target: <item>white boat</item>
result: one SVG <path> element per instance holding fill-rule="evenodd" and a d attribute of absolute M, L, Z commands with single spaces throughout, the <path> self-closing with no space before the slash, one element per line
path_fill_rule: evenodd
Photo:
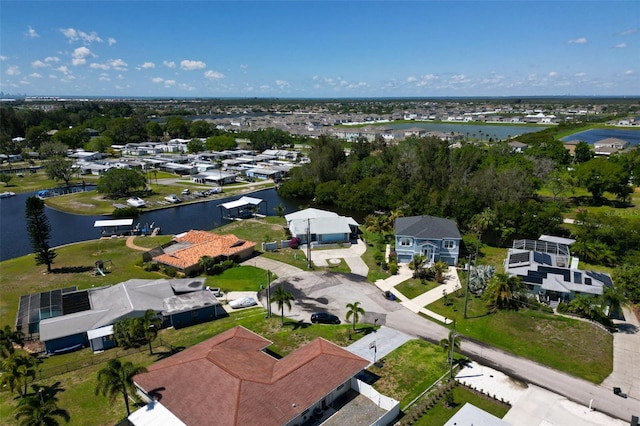
<path fill-rule="evenodd" d="M 16 195 L 15 194 L 14 192 L 6 191 L 1 193 L 0 194 L 0 198 L 7 198 L 11 197 Z"/>
<path fill-rule="evenodd" d="M 128 199 L 127 200 L 127 204 L 129 204 L 131 206 L 140 208 L 141 207 L 145 207 L 146 205 L 145 201 L 138 197 L 133 197 Z"/>
<path fill-rule="evenodd" d="M 164 197 L 165 200 L 173 204 L 180 203 L 181 200 L 175 194 L 171 194 L 171 195 Z"/>

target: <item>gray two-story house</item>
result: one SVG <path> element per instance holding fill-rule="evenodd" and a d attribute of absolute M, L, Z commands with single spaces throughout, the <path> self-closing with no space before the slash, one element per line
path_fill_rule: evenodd
<path fill-rule="evenodd" d="M 458 263 L 459 253 L 462 238 L 455 222 L 448 219 L 425 215 L 423 216 L 403 217 L 396 219 L 394 224 L 395 240 L 395 248 L 399 263 L 410 263 L 416 255 L 425 255 L 429 264 L 442 260 L 452 267 Z"/>

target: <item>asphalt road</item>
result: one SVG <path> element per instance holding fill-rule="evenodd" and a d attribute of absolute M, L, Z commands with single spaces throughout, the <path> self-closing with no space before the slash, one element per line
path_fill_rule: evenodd
<path fill-rule="evenodd" d="M 413 336 L 437 343 L 448 335 L 449 329 L 415 314 L 397 303 L 386 300 L 378 289 L 366 281 L 364 277 L 352 274 L 339 274 L 323 272 L 298 272 L 292 275 L 280 278 L 271 285 L 282 285 L 295 296 L 291 311 L 285 310 L 285 315 L 289 318 L 308 322 L 311 312 L 325 311 L 338 315 L 344 322 L 346 315 L 346 304 L 359 301 L 366 312 L 361 322 L 373 324 L 376 319 L 378 325 L 385 325 Z M 619 419 L 630 421 L 633 414 L 640 417 L 640 400 L 630 397 L 625 399 L 613 394 L 612 389 L 585 381 L 549 368 L 530 360 L 513 355 L 487 345 L 462 337 L 462 353 L 481 363 L 511 376 L 536 385 L 562 395 L 573 401 L 588 407 L 591 402 L 593 408 Z M 265 291 L 260 296 L 265 298 Z"/>

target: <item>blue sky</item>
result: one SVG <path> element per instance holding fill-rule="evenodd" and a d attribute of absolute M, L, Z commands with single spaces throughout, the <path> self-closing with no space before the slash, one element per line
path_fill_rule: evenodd
<path fill-rule="evenodd" d="M 640 95 L 640 1 L 447 1 L 146 1 L 0 1 L 0 91 L 13 94 L 64 96 L 284 97 L 406 97 L 461 96 Z"/>

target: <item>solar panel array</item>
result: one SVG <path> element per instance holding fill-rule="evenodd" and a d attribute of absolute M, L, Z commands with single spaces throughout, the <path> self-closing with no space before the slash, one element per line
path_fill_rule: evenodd
<path fill-rule="evenodd" d="M 529 261 L 529 252 L 523 252 L 519 253 L 511 253 L 509 259 L 509 265 L 513 264 L 524 263 Z"/>
<path fill-rule="evenodd" d="M 21 295 L 19 303 L 18 312 L 16 320 L 16 329 L 21 331 L 26 334 L 33 334 L 39 332 L 39 322 L 43 319 L 59 316 L 63 314 L 62 303 L 63 295 L 77 291 L 77 286 L 60 289 L 28 295 Z"/>
<path fill-rule="evenodd" d="M 92 309 L 91 308 L 88 290 L 79 292 L 74 292 L 62 295 L 62 309 L 63 315 L 67 315 Z"/>

